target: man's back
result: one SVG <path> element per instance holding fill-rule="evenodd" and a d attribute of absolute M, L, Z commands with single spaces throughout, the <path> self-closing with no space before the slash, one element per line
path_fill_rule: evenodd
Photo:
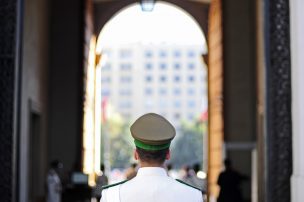
<path fill-rule="evenodd" d="M 101 202 L 144 202 L 168 202 L 172 201 L 177 202 L 203 202 L 202 194 L 199 190 L 187 185 L 181 183 L 173 179 L 167 175 L 165 169 L 158 167 L 147 167 L 145 168 L 140 168 L 136 177 L 131 180 L 124 183 L 115 187 L 109 188 L 103 191 L 102 195 L 103 194 Z M 119 198 L 113 199 L 113 195 L 119 195 Z"/>

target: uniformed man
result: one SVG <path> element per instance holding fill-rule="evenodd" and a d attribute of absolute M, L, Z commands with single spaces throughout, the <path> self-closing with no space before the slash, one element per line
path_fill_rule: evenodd
<path fill-rule="evenodd" d="M 202 192 L 196 188 L 179 181 L 175 180 L 169 176 L 164 168 L 164 162 L 170 158 L 170 152 L 169 148 L 172 140 L 175 136 L 175 130 L 171 123 L 161 116 L 154 113 L 150 113 L 142 116 L 135 121 L 131 127 L 131 131 L 136 147 L 134 154 L 135 159 L 139 161 L 140 167 L 136 176 L 131 180 L 104 187 L 102 194 L 101 202 L 203 202 Z"/>

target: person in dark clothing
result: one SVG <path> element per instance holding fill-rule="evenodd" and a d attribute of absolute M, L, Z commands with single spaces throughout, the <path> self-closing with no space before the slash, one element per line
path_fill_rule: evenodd
<path fill-rule="evenodd" d="M 96 185 L 94 190 L 93 188 L 93 198 L 94 196 L 97 200 L 99 202 L 101 197 L 102 187 L 103 186 L 108 185 L 108 178 L 105 174 L 105 169 L 104 164 L 101 164 L 100 167 L 101 172 L 100 173 L 97 177 L 95 181 L 96 181 Z"/>
<path fill-rule="evenodd" d="M 243 200 L 240 188 L 240 184 L 243 180 L 247 179 L 247 177 L 242 175 L 238 172 L 233 169 L 231 165 L 231 161 L 227 158 L 224 162 L 225 166 L 225 171 L 221 172 L 218 178 L 218 182 L 217 182 L 220 187 L 220 191 L 218 199 L 218 202 L 243 202 Z"/>

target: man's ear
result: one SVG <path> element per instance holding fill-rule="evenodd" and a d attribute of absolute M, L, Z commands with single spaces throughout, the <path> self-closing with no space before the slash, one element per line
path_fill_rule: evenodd
<path fill-rule="evenodd" d="M 134 151 L 134 159 L 136 160 L 140 159 L 138 157 L 138 153 L 136 149 Z"/>
<path fill-rule="evenodd" d="M 171 156 L 170 151 L 170 149 L 168 149 L 168 151 L 166 155 L 166 160 L 169 160 Z"/>

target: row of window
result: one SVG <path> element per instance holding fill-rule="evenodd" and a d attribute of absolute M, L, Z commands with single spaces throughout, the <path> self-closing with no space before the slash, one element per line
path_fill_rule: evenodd
<path fill-rule="evenodd" d="M 128 71 L 132 69 L 132 64 L 130 63 L 122 63 L 119 68 L 123 71 Z M 159 69 L 164 70 L 168 69 L 170 65 L 166 63 L 160 63 L 159 65 Z M 172 67 L 176 70 L 180 70 L 182 67 L 183 66 L 179 63 L 173 63 Z M 151 63 L 146 63 L 145 65 L 145 69 L 148 70 L 152 70 L 154 67 L 155 66 Z M 111 64 L 109 63 L 102 68 L 103 71 L 107 71 L 111 70 Z M 188 62 L 187 67 L 190 70 L 194 70 L 196 66 L 195 65 L 194 63 L 189 63 Z"/>
<path fill-rule="evenodd" d="M 179 50 L 169 51 L 164 50 L 154 51 L 150 50 L 146 50 L 145 52 L 144 50 L 144 55 L 146 58 L 150 58 L 158 56 L 158 57 L 165 58 L 171 55 L 176 58 L 179 58 L 183 56 L 183 54 L 188 57 L 191 58 L 195 57 L 197 53 L 193 50 L 190 50 L 185 53 Z M 119 50 L 119 57 L 122 58 L 131 58 L 133 55 L 133 51 L 130 49 L 123 49 Z M 109 51 L 104 52 L 105 55 L 111 56 L 111 52 Z"/>
<path fill-rule="evenodd" d="M 165 88 L 162 88 L 158 89 L 159 96 L 160 95 L 167 95 L 169 94 L 169 90 Z M 195 95 L 196 91 L 196 90 L 192 88 L 188 88 L 186 92 L 188 96 L 192 96 Z M 178 88 L 174 88 L 176 89 L 173 89 L 172 94 L 173 92 L 173 95 L 177 96 L 182 95 L 182 90 Z M 146 88 L 144 92 L 146 96 L 147 95 L 152 95 L 154 94 L 154 90 L 151 88 Z M 202 93 L 206 93 L 206 91 L 204 90 L 202 90 Z"/>
<path fill-rule="evenodd" d="M 119 91 L 119 95 L 122 96 L 131 96 L 132 94 L 132 90 L 128 89 L 122 89 Z M 161 88 L 157 90 L 159 95 L 160 95 L 164 96 L 169 94 L 171 92 L 167 89 L 165 88 Z M 151 96 L 155 93 L 156 93 L 153 88 L 148 88 L 144 89 L 144 94 L 147 96 Z M 189 96 L 193 96 L 196 94 L 196 90 L 194 88 L 190 88 L 186 90 L 186 94 Z M 177 96 L 182 95 L 182 90 L 178 88 L 174 88 L 172 92 L 174 96 Z M 109 97 L 111 94 L 109 89 L 104 89 L 103 91 L 102 89 L 101 95 L 105 97 Z M 203 94 L 207 93 L 206 92 L 203 88 L 202 93 Z"/>
<path fill-rule="evenodd" d="M 173 57 L 178 58 L 183 56 L 181 55 L 183 55 L 181 51 L 177 50 L 173 51 L 173 53 L 169 52 L 170 51 L 161 50 L 157 52 L 150 50 L 146 50 L 144 55 L 146 56 L 144 57 L 151 58 L 155 56 L 158 56 L 162 58 L 168 57 L 170 53 L 171 55 L 172 53 Z M 193 58 L 196 54 L 197 53 L 193 50 L 189 50 L 190 51 L 187 51 L 186 55 L 188 56 L 186 57 Z"/>
<path fill-rule="evenodd" d="M 131 83 L 132 81 L 132 77 L 130 76 L 122 76 L 119 81 L 121 82 L 119 83 Z M 159 81 L 163 83 L 164 83 L 168 81 L 168 77 L 165 75 L 160 75 L 158 79 L 155 81 Z M 148 83 L 150 83 L 154 81 L 155 79 L 153 76 L 149 75 L 148 74 L 145 78 L 145 81 Z M 178 83 L 182 81 L 182 77 L 178 75 L 174 75 L 176 76 L 173 76 L 173 81 L 176 83 Z M 111 83 L 111 78 L 109 77 L 102 77 L 101 79 L 101 83 Z M 187 82 L 193 83 L 195 80 L 196 79 L 194 75 L 190 75 L 186 78 Z M 202 79 L 204 79 L 203 77 Z"/>
<path fill-rule="evenodd" d="M 168 81 L 168 77 L 166 75 L 163 75 L 159 76 L 158 80 L 161 82 L 166 82 Z M 173 81 L 177 83 L 181 82 L 182 78 L 182 77 L 178 75 L 174 75 L 176 76 L 173 76 Z M 150 75 L 148 75 L 145 77 L 145 81 L 149 83 L 153 81 L 154 78 Z M 189 82 L 193 82 L 195 81 L 195 77 L 194 75 L 190 75 L 187 77 L 187 81 Z"/>
<path fill-rule="evenodd" d="M 123 76 L 121 77 L 120 78 L 120 83 L 131 83 L 132 81 L 132 77 L 130 76 Z M 111 77 L 102 77 L 101 79 L 101 83 L 111 83 L 112 79 L 111 81 Z"/>
<path fill-rule="evenodd" d="M 161 70 L 165 70 L 169 68 L 170 64 L 169 66 L 167 63 L 161 63 L 160 62 L 159 67 Z M 182 67 L 183 66 L 179 63 L 173 63 L 172 67 L 176 70 L 180 70 Z M 145 69 L 148 70 L 152 70 L 153 68 L 153 64 L 151 63 L 146 63 L 145 65 Z M 189 63 L 188 62 L 187 67 L 190 70 L 194 70 L 196 66 L 195 65 L 194 63 Z"/>
<path fill-rule="evenodd" d="M 166 108 L 170 107 L 170 105 L 175 108 L 179 108 L 183 106 L 183 105 L 182 101 L 178 100 L 174 100 L 174 102 L 170 104 L 167 100 L 160 100 L 158 104 L 159 107 L 162 108 Z M 133 104 L 131 101 L 127 101 L 125 100 L 120 102 L 119 103 L 119 108 L 132 108 Z M 193 100 L 189 100 L 185 103 L 188 108 L 193 108 L 197 107 L 196 102 Z M 151 108 L 157 105 L 155 104 L 157 103 L 150 102 L 152 101 L 148 101 L 145 103 L 145 107 L 147 108 Z"/>
<path fill-rule="evenodd" d="M 173 119 L 178 120 L 180 120 L 182 117 L 180 113 L 177 112 L 172 115 L 173 117 Z M 194 120 L 196 116 L 192 113 L 190 113 L 187 115 L 187 119 L 190 121 L 193 121 Z M 127 118 L 131 118 L 131 114 L 130 113 L 122 112 L 121 114 L 122 116 Z M 164 117 L 167 117 L 168 119 L 168 114 L 166 113 L 162 113 L 163 118 Z M 185 119 L 185 118 L 186 117 L 182 118 Z"/>

